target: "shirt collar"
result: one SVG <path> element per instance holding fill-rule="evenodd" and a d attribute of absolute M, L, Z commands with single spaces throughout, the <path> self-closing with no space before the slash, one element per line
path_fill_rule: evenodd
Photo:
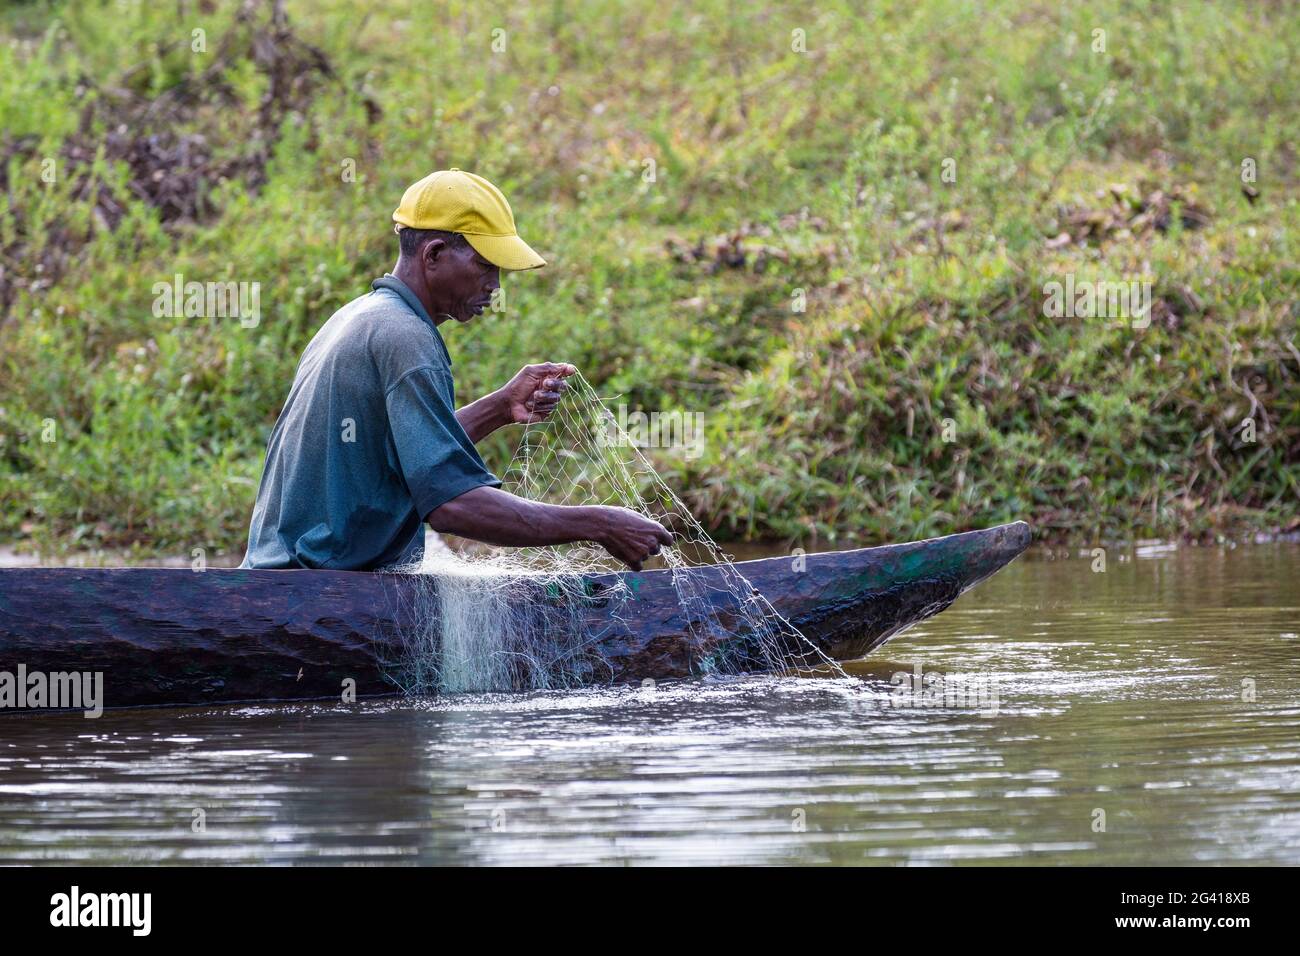
<path fill-rule="evenodd" d="M 432 328 L 438 344 L 449 367 L 452 363 L 444 341 L 436 325 L 423 305 L 408 285 L 391 273 L 388 273 L 372 282 L 372 290 L 377 291 L 383 289 L 396 293 L 409 308 Z"/>

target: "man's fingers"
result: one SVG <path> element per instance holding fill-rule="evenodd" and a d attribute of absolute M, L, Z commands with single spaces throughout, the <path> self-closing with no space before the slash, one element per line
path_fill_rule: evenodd
<path fill-rule="evenodd" d="M 524 370 L 528 371 L 539 372 L 546 374 L 554 374 L 562 377 L 566 377 L 577 373 L 577 368 L 570 363 L 554 362 L 546 362 L 525 366 Z"/>
<path fill-rule="evenodd" d="M 547 375 L 555 375 L 562 378 L 576 374 L 577 370 L 573 364 L 548 362 L 534 367 L 537 370 L 542 372 Z"/>

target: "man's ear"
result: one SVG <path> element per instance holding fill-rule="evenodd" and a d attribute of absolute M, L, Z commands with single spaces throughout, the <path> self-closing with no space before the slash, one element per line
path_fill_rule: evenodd
<path fill-rule="evenodd" d="M 425 244 L 421 252 L 422 263 L 431 269 L 436 267 L 438 260 L 446 246 L 445 241 L 439 238 L 434 238 Z"/>

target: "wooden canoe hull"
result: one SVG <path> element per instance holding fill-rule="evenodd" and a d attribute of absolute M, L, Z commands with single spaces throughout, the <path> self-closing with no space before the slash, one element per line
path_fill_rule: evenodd
<path fill-rule="evenodd" d="M 356 572 L 223 570 L 26 568 L 0 570 L 0 671 L 103 672 L 107 706 L 178 705 L 339 697 L 349 679 L 360 697 L 395 693 L 387 664 L 400 656 L 401 634 L 415 625 L 411 589 L 430 585 L 408 576 Z M 1030 542 L 1029 526 L 1019 523 L 907 544 L 742 562 L 733 566 L 822 653 L 839 661 L 860 658 L 905 628 L 948 607 L 960 594 L 1013 560 Z M 688 677 L 706 671 L 720 653 L 742 663 L 759 660 L 744 649 L 748 636 L 724 597 L 708 605 L 709 627 L 686 618 L 667 570 L 618 574 L 631 588 L 615 616 L 596 597 L 587 609 L 589 682 L 621 682 Z M 615 584 L 615 574 L 590 577 L 594 595 Z M 804 646 L 787 648 L 794 659 L 815 664 L 817 654 Z M 725 569 L 701 568 L 704 582 Z"/>

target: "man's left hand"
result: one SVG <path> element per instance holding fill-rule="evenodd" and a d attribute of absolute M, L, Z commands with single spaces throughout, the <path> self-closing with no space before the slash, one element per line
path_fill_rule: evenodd
<path fill-rule="evenodd" d="M 553 412 L 568 385 L 564 379 L 576 373 L 576 367 L 566 363 L 542 363 L 524 366 L 502 389 L 508 410 L 509 420 L 514 423 L 529 424 L 543 421 Z"/>

